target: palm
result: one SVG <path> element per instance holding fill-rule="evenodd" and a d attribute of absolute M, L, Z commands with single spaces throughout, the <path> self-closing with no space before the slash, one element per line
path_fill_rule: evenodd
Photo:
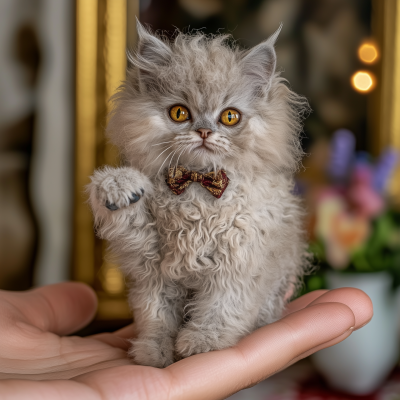
<path fill-rule="evenodd" d="M 42 399 L 69 398 L 117 399 L 121 398 L 156 399 L 219 399 L 269 376 L 311 353 L 339 342 L 351 334 L 352 330 L 360 327 L 371 319 L 372 308 L 369 298 L 363 293 L 354 289 L 341 289 L 327 293 L 317 292 L 306 295 L 289 305 L 286 317 L 276 323 L 260 329 L 244 339 L 234 348 L 194 356 L 176 363 L 163 370 L 132 365 L 126 354 L 129 343 L 127 339 L 134 336 L 134 327 L 130 326 L 111 334 L 102 334 L 85 338 L 65 336 L 87 324 L 93 316 L 96 306 L 94 294 L 84 285 L 70 283 L 50 286 L 30 292 L 22 293 L 0 292 L 0 379 L 15 379 L 4 381 L 0 384 L 0 391 L 7 396 L 17 392 L 31 397 L 32 383 L 28 380 L 37 380 L 35 390 L 41 389 Z"/>
<path fill-rule="evenodd" d="M 124 338 L 115 334 L 105 334 L 84 338 L 73 336 L 64 336 L 85 325 L 93 316 L 96 300 L 89 290 L 83 285 L 68 285 L 63 285 L 64 290 L 47 291 L 43 293 L 39 291 L 24 293 L 13 293 L 1 292 L 0 297 L 0 313 L 3 317 L 10 317 L 8 326 L 12 331 L 12 335 L 6 335 L 0 347 L 0 357 L 12 363 L 13 369 L 11 374 L 4 363 L 0 363 L 0 378 L 23 378 L 39 380 L 59 378 L 68 379 L 95 370 L 130 364 L 126 354 L 128 343 Z M 79 290 L 69 291 L 73 287 Z"/>

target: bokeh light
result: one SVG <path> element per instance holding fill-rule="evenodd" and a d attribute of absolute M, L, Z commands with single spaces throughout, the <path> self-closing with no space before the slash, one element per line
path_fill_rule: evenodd
<path fill-rule="evenodd" d="M 375 44 L 371 43 L 364 43 L 359 47 L 358 51 L 358 55 L 360 60 L 365 63 L 373 63 L 377 60 L 378 56 L 378 52 L 377 47 Z"/>
<path fill-rule="evenodd" d="M 351 78 L 351 82 L 354 89 L 362 93 L 366 93 L 371 91 L 375 86 L 376 81 L 374 77 L 371 72 L 367 71 L 357 71 Z"/>

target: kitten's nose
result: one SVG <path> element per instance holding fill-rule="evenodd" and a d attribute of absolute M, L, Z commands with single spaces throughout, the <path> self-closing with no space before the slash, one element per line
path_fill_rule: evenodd
<path fill-rule="evenodd" d="M 205 128 L 201 128 L 196 131 L 200 136 L 203 139 L 207 139 L 205 138 L 209 137 L 207 136 L 213 132 L 209 129 Z"/>

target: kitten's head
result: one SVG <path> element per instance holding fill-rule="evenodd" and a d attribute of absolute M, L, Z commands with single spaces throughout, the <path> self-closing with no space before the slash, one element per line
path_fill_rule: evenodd
<path fill-rule="evenodd" d="M 189 34 L 177 33 L 173 43 L 150 33 L 138 23 L 138 48 L 134 55 L 130 55 L 130 60 L 134 66 L 128 73 L 127 79 L 114 98 L 115 108 L 111 116 L 108 128 L 109 137 L 119 148 L 127 162 L 148 174 L 165 173 L 166 168 L 180 164 L 188 168 L 213 170 L 221 168 L 234 169 L 285 171 L 296 169 L 302 153 L 299 142 L 301 113 L 307 105 L 306 101 L 291 92 L 276 72 L 276 56 L 274 45 L 280 29 L 266 41 L 249 50 L 241 50 L 227 41 L 228 35 L 208 36 L 201 33 Z"/>

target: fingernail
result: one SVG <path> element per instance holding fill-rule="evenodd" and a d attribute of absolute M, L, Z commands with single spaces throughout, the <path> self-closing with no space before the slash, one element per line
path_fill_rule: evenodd
<path fill-rule="evenodd" d="M 358 330 L 362 328 L 368 324 L 372 319 L 373 318 L 370 319 L 362 325 L 356 329 Z"/>

